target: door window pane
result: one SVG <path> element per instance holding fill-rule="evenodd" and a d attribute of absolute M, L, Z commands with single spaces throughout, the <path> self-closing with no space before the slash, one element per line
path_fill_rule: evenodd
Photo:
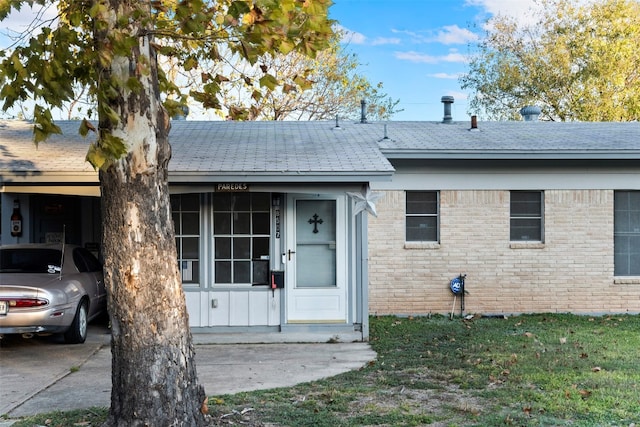
<path fill-rule="evenodd" d="M 336 200 L 297 200 L 296 205 L 296 286 L 304 288 L 315 287 L 333 287 L 337 286 L 336 275 Z"/>

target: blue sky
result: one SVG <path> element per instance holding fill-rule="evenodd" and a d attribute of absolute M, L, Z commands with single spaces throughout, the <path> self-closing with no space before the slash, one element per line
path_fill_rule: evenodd
<path fill-rule="evenodd" d="M 383 92 L 399 102 L 398 107 L 404 110 L 393 116 L 392 120 L 442 120 L 443 115 L 442 96 L 449 95 L 455 98 L 452 110 L 454 120 L 468 120 L 467 95 L 460 87 L 458 77 L 467 70 L 466 61 L 473 45 L 482 37 L 486 20 L 498 13 L 525 19 L 528 9 L 536 6 L 535 0 L 333 0 L 334 4 L 330 8 L 330 18 L 336 20 L 346 33 L 344 43 L 347 51 L 356 54 L 361 65 L 359 72 L 373 84 L 383 83 Z M 0 24 L 0 46 L 7 46 L 7 40 L 2 35 L 7 24 L 16 29 L 24 29 L 34 16 L 25 7 L 21 13 L 13 14 L 7 21 Z"/>
<path fill-rule="evenodd" d="M 344 42 L 347 51 L 355 53 L 362 65 L 359 71 L 373 84 L 383 82 L 383 91 L 395 100 L 400 100 L 398 108 L 405 110 L 393 116 L 392 120 L 442 120 L 443 115 L 442 96 L 449 95 L 455 98 L 452 110 L 454 120 L 468 120 L 467 100 L 468 94 L 460 88 L 458 76 L 467 71 L 466 62 L 473 45 L 482 37 L 486 20 L 498 13 L 524 19 L 524 15 L 532 5 L 532 0 L 335 0 L 330 9 L 330 17 L 338 22 L 347 33 Z"/>

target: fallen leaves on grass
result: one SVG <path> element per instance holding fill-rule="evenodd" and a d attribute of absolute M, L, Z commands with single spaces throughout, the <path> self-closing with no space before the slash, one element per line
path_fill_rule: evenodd
<path fill-rule="evenodd" d="M 583 390 L 579 390 L 579 394 L 581 395 L 582 399 L 584 399 L 588 398 L 591 394 L 592 393 L 591 391 L 582 389 Z"/>

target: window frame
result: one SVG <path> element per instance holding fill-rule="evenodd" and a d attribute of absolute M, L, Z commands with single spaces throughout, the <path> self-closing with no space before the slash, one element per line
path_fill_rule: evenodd
<path fill-rule="evenodd" d="M 526 242 L 541 243 L 545 243 L 545 192 L 542 190 L 510 190 L 509 207 L 509 241 L 513 243 L 521 243 Z M 526 194 L 524 193 L 539 194 L 539 214 L 533 215 L 514 215 L 514 194 Z M 533 220 L 539 221 L 538 231 L 540 238 L 517 238 L 514 235 L 514 222 L 531 221 Z"/>
<path fill-rule="evenodd" d="M 178 267 L 182 284 L 186 287 L 199 287 L 202 279 L 202 217 L 202 193 L 189 193 L 187 194 L 174 194 L 170 195 L 171 201 L 171 210 L 174 227 Z M 197 224 L 198 234 L 188 233 L 183 233 L 183 219 L 186 214 L 197 214 Z M 195 258 L 188 258 L 184 257 L 184 239 L 192 239 L 197 237 L 197 246 L 198 256 Z M 198 203 L 197 210 L 193 209 L 183 209 L 183 196 L 197 197 Z M 192 279 L 185 281 L 184 278 L 186 273 L 183 267 L 185 262 L 191 262 L 191 269 Z M 176 215 L 179 219 L 179 223 L 175 223 Z"/>
<path fill-rule="evenodd" d="M 221 192 L 213 194 L 211 205 L 211 225 L 212 229 L 211 238 L 212 250 L 211 254 L 212 266 L 212 286 L 220 288 L 230 287 L 235 288 L 269 285 L 270 257 L 272 238 L 272 197 L 271 193 L 253 192 Z M 224 274 L 230 274 L 230 281 L 219 281 L 219 275 L 224 273 L 217 271 L 219 263 L 228 263 L 229 272 Z M 242 224 L 233 219 L 239 216 L 244 216 L 248 221 L 248 229 L 237 231 L 236 227 Z M 249 263 L 248 276 L 248 281 L 236 280 L 237 276 L 245 273 L 241 266 L 245 263 Z M 224 198 L 229 197 L 233 198 L 229 206 L 217 206 L 216 197 Z M 229 216 L 229 223 L 217 230 L 216 217 L 221 218 Z M 229 241 L 228 250 L 223 257 L 222 249 L 217 247 L 222 241 Z M 248 197 L 247 205 L 238 206 L 235 197 Z M 267 202 L 263 207 L 255 204 L 255 197 L 265 197 Z M 266 258 L 258 257 L 256 252 L 261 246 L 268 252 L 263 254 Z M 248 249 L 243 251 L 236 244 L 247 241 Z M 260 273 L 266 274 L 266 278 L 261 281 L 255 276 Z M 262 227 L 259 231 L 255 230 L 258 225 Z M 264 220 L 260 222 L 260 217 L 265 216 Z"/>
<path fill-rule="evenodd" d="M 406 190 L 405 195 L 405 243 L 440 243 L 440 191 L 436 190 Z M 434 226 L 435 232 L 435 239 L 424 240 L 416 238 L 410 235 L 409 218 L 434 218 L 435 222 Z M 409 194 L 416 195 L 421 193 L 435 195 L 435 211 L 413 212 L 409 213 L 408 203 L 409 203 Z M 421 200 L 429 204 L 430 200 Z"/>
<path fill-rule="evenodd" d="M 629 240 L 625 251 L 620 251 L 621 239 L 636 239 L 640 242 L 640 191 L 638 190 L 614 190 L 614 229 L 613 233 L 614 255 L 614 277 L 640 277 L 640 271 L 639 264 L 633 262 L 631 258 L 634 253 L 631 246 L 632 242 Z M 620 255 L 626 257 L 626 271 L 621 271 L 624 265 L 621 265 Z M 620 206 L 622 202 L 621 198 L 626 195 L 628 199 L 624 209 Z M 620 224 L 622 214 L 624 213 L 627 222 L 624 224 Z M 640 252 L 640 243 L 639 242 L 636 249 L 636 253 Z M 635 196 L 635 201 L 636 205 L 633 205 L 632 196 Z M 637 215 L 638 222 L 634 222 L 634 215 Z M 627 228 L 624 232 L 621 228 Z M 631 270 L 634 266 L 637 270 Z"/>

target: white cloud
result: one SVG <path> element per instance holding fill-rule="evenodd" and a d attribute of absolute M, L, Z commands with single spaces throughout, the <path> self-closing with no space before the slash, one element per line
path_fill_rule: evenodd
<path fill-rule="evenodd" d="M 0 22 L 0 29 L 5 30 L 9 30 L 13 32 L 22 32 L 34 26 L 38 27 L 40 25 L 44 22 L 48 22 L 55 19 L 57 15 L 57 9 L 52 5 L 51 4 L 44 6 L 37 6 L 33 8 L 27 6 L 23 7 L 19 11 L 13 10 L 9 15 L 9 16 Z"/>
<path fill-rule="evenodd" d="M 376 39 L 372 40 L 370 44 L 374 46 L 379 45 L 387 45 L 391 44 L 396 45 L 401 43 L 401 40 L 398 38 L 393 38 L 377 37 Z"/>
<path fill-rule="evenodd" d="M 425 54 L 414 51 L 410 51 L 402 52 L 398 51 L 394 53 L 395 58 L 415 63 L 419 63 L 436 64 L 445 62 L 452 63 L 463 63 L 467 62 L 467 58 L 463 55 L 453 49 L 448 54 L 442 55 L 433 55 Z"/>
<path fill-rule="evenodd" d="M 398 59 L 416 63 L 432 63 L 434 64 L 438 62 L 437 57 L 431 55 L 423 54 L 413 51 L 409 51 L 405 52 L 395 52 L 394 57 Z"/>
<path fill-rule="evenodd" d="M 25 5 L 19 11 L 13 10 L 4 20 L 0 21 L 0 48 L 8 48 L 14 46 L 18 39 L 23 33 L 35 35 L 39 33 L 43 26 L 54 28 L 57 15 L 55 3 L 42 6 L 35 6 L 32 8 Z"/>
<path fill-rule="evenodd" d="M 363 34 L 349 29 L 339 24 L 334 25 L 334 30 L 342 33 L 342 42 L 348 44 L 365 45 L 365 44 L 374 46 L 381 45 L 396 45 L 401 43 L 400 39 L 396 37 L 389 38 L 385 37 L 378 37 L 371 40 Z"/>
<path fill-rule="evenodd" d="M 441 72 L 437 73 L 434 73 L 427 76 L 440 79 L 447 79 L 456 80 L 460 78 L 464 73 L 458 73 L 452 74 Z"/>
<path fill-rule="evenodd" d="M 454 98 L 454 102 L 466 101 L 468 98 L 468 94 L 464 93 L 465 92 L 458 91 L 448 90 L 450 91 L 445 91 L 444 95 L 451 96 L 455 97 Z"/>
<path fill-rule="evenodd" d="M 422 44 L 435 42 L 447 45 L 464 44 L 475 41 L 479 39 L 478 35 L 467 29 L 459 27 L 458 25 L 448 25 L 433 31 L 425 31 L 417 32 L 404 30 L 392 29 L 392 33 L 408 36 L 412 39 L 412 42 Z"/>
<path fill-rule="evenodd" d="M 458 27 L 457 25 L 449 25 L 438 31 L 435 40 L 446 45 L 457 44 L 465 44 L 469 42 L 476 41 L 479 39 L 478 35 L 467 29 Z"/>
<path fill-rule="evenodd" d="M 367 37 L 361 33 L 353 31 L 339 24 L 334 25 L 334 30 L 342 33 L 342 43 L 361 45 L 367 43 Z"/>
<path fill-rule="evenodd" d="M 465 0 L 465 5 L 477 7 L 483 9 L 484 13 L 490 18 L 499 15 L 515 18 L 521 24 L 534 24 L 543 10 L 543 6 L 542 1 L 538 0 Z M 592 0 L 572 0 L 571 5 L 578 5 L 585 4 Z"/>
<path fill-rule="evenodd" d="M 539 2 L 523 0 L 466 0 L 466 5 L 479 7 L 485 10 L 490 15 L 494 16 L 499 14 L 521 19 L 525 19 L 530 17 L 531 13 L 537 9 L 539 10 L 541 6 Z"/>

